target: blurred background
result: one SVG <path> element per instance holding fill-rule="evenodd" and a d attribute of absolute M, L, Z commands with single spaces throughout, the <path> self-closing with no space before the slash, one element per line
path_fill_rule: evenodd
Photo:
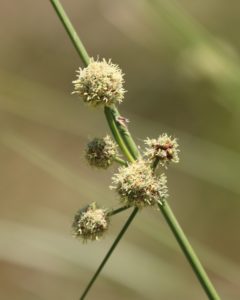
<path fill-rule="evenodd" d="M 240 166 L 239 120 L 240 112 L 240 76 L 239 1 L 207 0 L 196 1 L 180 0 L 124 0 L 120 1 L 100 0 L 61 0 L 91 56 L 109 58 L 120 65 L 126 75 L 126 98 L 120 109 L 123 115 L 130 119 L 130 129 L 140 146 L 145 136 L 154 137 L 166 132 L 178 138 L 181 149 L 181 163 L 168 169 L 170 195 L 169 202 L 222 298 L 234 300 L 240 299 L 240 242 L 239 238 L 240 196 L 239 174 Z M 78 299 L 80 295 L 128 216 L 129 211 L 113 217 L 108 236 L 100 242 L 83 244 L 71 237 L 71 223 L 75 211 L 90 202 L 97 201 L 105 207 L 118 205 L 116 195 L 108 189 L 115 166 L 107 171 L 99 171 L 89 168 L 83 157 L 83 149 L 89 138 L 105 135 L 108 129 L 101 109 L 89 109 L 76 97 L 70 95 L 73 88 L 71 82 L 75 77 L 75 70 L 82 64 L 69 39 L 48 1 L 11 1 L 1 0 L 0 55 L 0 234 L 0 298 L 6 300 L 53 300 Z M 162 216 L 156 209 L 144 209 L 137 217 L 86 299 L 191 300 L 205 300 L 205 296 Z"/>

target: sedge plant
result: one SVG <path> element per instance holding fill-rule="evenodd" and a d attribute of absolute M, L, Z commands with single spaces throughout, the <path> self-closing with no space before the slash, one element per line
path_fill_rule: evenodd
<path fill-rule="evenodd" d="M 77 77 L 73 82 L 73 92 L 87 105 L 93 107 L 100 107 L 104 112 L 114 140 L 108 135 L 102 138 L 97 137 L 88 143 L 85 150 L 85 157 L 91 167 L 106 169 L 114 163 L 120 164 L 117 173 L 113 175 L 111 188 L 117 193 L 120 205 L 118 209 L 103 208 L 94 202 L 80 209 L 75 215 L 72 227 L 74 236 L 85 242 L 99 240 L 107 231 L 112 217 L 120 212 L 133 208 L 131 213 L 115 240 L 80 297 L 81 300 L 85 298 L 124 234 L 140 210 L 146 207 L 158 207 L 166 221 L 207 296 L 211 300 L 220 300 L 219 296 L 177 220 L 168 202 L 167 176 L 161 171 L 165 171 L 170 163 L 179 163 L 179 147 L 176 139 L 164 133 L 155 139 L 146 138 L 145 143 L 146 147 L 143 152 L 135 143 L 127 127 L 127 119 L 120 114 L 117 107 L 124 99 L 124 75 L 119 67 L 106 59 L 95 59 L 90 57 L 72 25 L 62 6 L 58 0 L 50 0 L 50 1 L 70 38 L 82 61 L 85 66 L 77 71 Z"/>

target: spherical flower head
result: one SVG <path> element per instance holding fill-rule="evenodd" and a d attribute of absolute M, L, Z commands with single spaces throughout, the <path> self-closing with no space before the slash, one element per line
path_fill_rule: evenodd
<path fill-rule="evenodd" d="M 147 146 L 144 155 L 148 160 L 153 161 L 158 158 L 160 164 L 165 167 L 171 162 L 177 163 L 179 162 L 179 158 L 178 154 L 180 150 L 178 148 L 179 146 L 176 139 L 171 137 L 166 134 L 165 134 L 158 136 L 158 139 L 150 139 L 148 138 L 144 141 Z"/>
<path fill-rule="evenodd" d="M 77 72 L 77 79 L 73 81 L 74 87 L 74 94 L 78 94 L 82 98 L 85 103 L 90 105 L 94 107 L 99 106 L 109 106 L 113 104 L 121 103 L 124 97 L 124 93 L 126 92 L 123 87 L 124 80 L 123 79 L 123 75 L 124 75 L 119 67 L 111 62 L 111 60 L 107 61 L 104 58 L 102 61 L 96 60 L 96 61 L 92 58 L 89 64 L 86 68 L 81 69 L 81 67 Z"/>
<path fill-rule="evenodd" d="M 76 213 L 72 226 L 74 236 L 83 240 L 83 242 L 87 242 L 89 240 L 99 240 L 107 230 L 109 225 L 109 218 L 108 218 L 106 210 L 97 207 L 96 203 L 94 202 L 81 209 Z"/>
<path fill-rule="evenodd" d="M 117 146 L 111 138 L 107 135 L 106 137 L 102 138 L 95 138 L 90 142 L 87 145 L 87 147 L 85 151 L 85 156 L 90 165 L 95 167 L 100 168 L 106 169 L 107 168 L 113 163 L 114 159 L 117 155 Z"/>
<path fill-rule="evenodd" d="M 167 196 L 167 192 L 166 177 L 162 174 L 159 178 L 153 175 L 153 172 L 150 166 L 143 160 L 139 160 L 126 167 L 120 167 L 117 174 L 113 175 L 113 184 L 112 188 L 116 190 L 120 197 L 120 201 L 127 205 L 134 206 L 140 208 L 147 206 L 151 206 L 155 205 L 159 201 L 163 201 Z"/>

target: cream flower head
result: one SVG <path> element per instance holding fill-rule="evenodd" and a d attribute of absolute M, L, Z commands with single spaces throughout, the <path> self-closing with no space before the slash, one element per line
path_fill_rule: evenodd
<path fill-rule="evenodd" d="M 177 163 L 179 162 L 179 158 L 178 154 L 180 150 L 178 148 L 179 146 L 176 139 L 171 137 L 166 134 L 162 134 L 156 139 L 152 139 L 148 138 L 144 141 L 147 146 L 145 150 L 144 155 L 148 160 L 153 161 L 156 159 L 159 159 L 159 162 L 162 166 L 167 167 L 167 165 L 171 162 Z"/>
<path fill-rule="evenodd" d="M 143 160 L 139 160 L 126 167 L 120 167 L 117 174 L 113 175 L 113 184 L 112 188 L 116 190 L 120 197 L 120 201 L 131 206 L 142 207 L 155 205 L 159 201 L 163 201 L 167 196 L 167 192 L 166 177 L 163 173 L 159 178 L 154 175 L 152 170 L 150 166 Z"/>
<path fill-rule="evenodd" d="M 94 202 L 93 202 L 77 212 L 74 218 L 73 224 L 72 225 L 73 233 L 76 238 L 80 238 L 85 242 L 88 240 L 97 240 L 101 237 L 102 237 L 105 232 L 108 228 L 109 224 L 109 218 L 108 218 L 106 210 L 97 207 L 96 203 Z"/>
<path fill-rule="evenodd" d="M 99 106 L 109 106 L 113 104 L 121 103 L 124 97 L 125 91 L 123 87 L 124 80 L 122 71 L 119 67 L 111 62 L 111 60 L 107 61 L 104 58 L 102 61 L 91 59 L 89 65 L 85 68 L 81 69 L 81 67 L 77 72 L 77 79 L 73 82 L 74 86 L 74 90 L 73 94 L 78 94 L 82 98 L 84 102 L 94 107 Z"/>
<path fill-rule="evenodd" d="M 106 169 L 107 168 L 113 163 L 114 159 L 117 155 L 117 146 L 115 142 L 113 141 L 109 135 L 105 136 L 107 137 L 101 138 L 95 138 L 87 144 L 87 147 L 85 151 L 85 156 L 90 165 L 95 167 L 100 168 Z"/>

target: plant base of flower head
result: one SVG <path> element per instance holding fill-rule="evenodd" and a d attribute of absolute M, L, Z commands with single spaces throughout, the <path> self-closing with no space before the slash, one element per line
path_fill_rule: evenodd
<path fill-rule="evenodd" d="M 124 97 L 125 91 L 123 87 L 124 80 L 123 79 L 123 75 L 124 75 L 119 67 L 111 62 L 111 60 L 107 61 L 104 58 L 102 61 L 91 59 L 89 65 L 85 68 L 81 69 L 81 67 L 77 72 L 77 79 L 73 81 L 74 87 L 73 93 L 79 95 L 85 103 L 90 105 L 94 107 L 99 106 L 109 106 L 114 104 L 121 103 Z"/>
<path fill-rule="evenodd" d="M 156 204 L 159 200 L 163 201 L 167 196 L 167 192 L 166 177 L 163 173 L 159 178 L 155 176 L 150 166 L 143 160 L 139 160 L 126 167 L 120 167 L 117 174 L 114 175 L 112 179 L 113 181 L 113 185 L 111 188 L 115 189 L 119 196 L 121 202 L 130 206 L 134 206 L 140 208 L 148 206 L 152 206 Z"/>
<path fill-rule="evenodd" d="M 85 156 L 89 164 L 92 166 L 99 168 L 107 169 L 114 161 L 114 160 L 117 156 L 118 152 L 117 151 L 117 146 L 115 142 L 107 135 L 106 137 L 102 138 L 95 138 L 87 144 L 87 146 L 85 152 Z"/>
<path fill-rule="evenodd" d="M 73 235 L 77 238 L 79 238 L 83 240 L 83 242 L 87 242 L 89 240 L 99 240 L 104 234 L 107 230 L 109 225 L 109 218 L 106 210 L 97 207 L 96 203 L 94 202 L 79 210 L 75 215 L 74 220 L 72 225 Z"/>

